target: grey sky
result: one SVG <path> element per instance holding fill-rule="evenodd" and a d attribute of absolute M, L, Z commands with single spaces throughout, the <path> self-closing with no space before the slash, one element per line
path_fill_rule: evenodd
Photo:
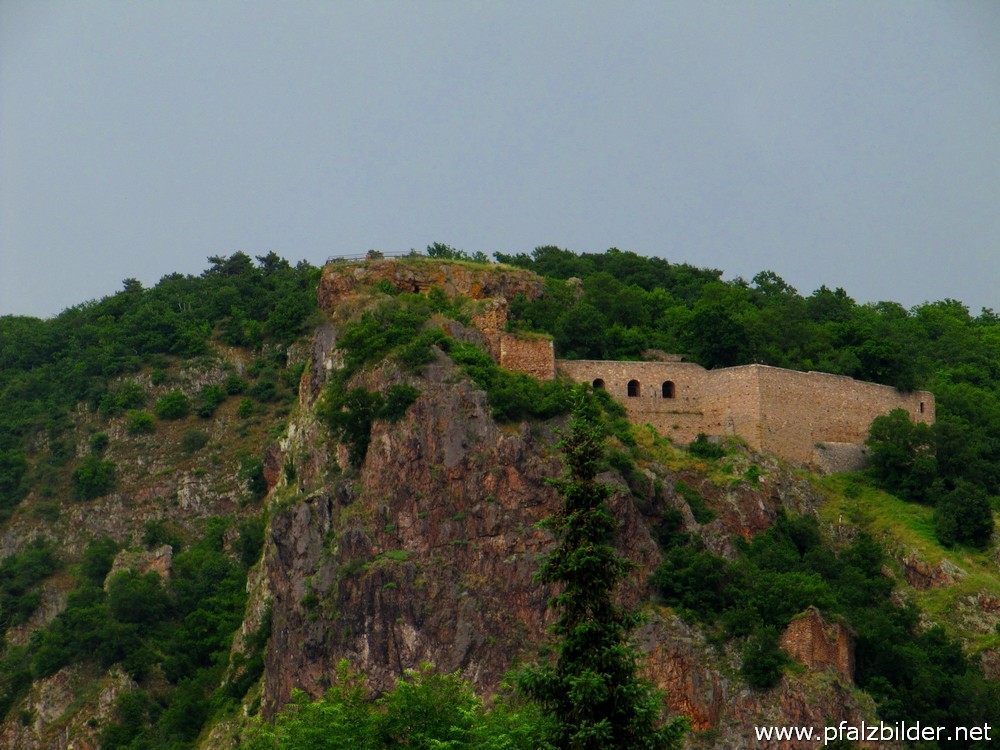
<path fill-rule="evenodd" d="M 440 241 L 471 251 L 525 252 L 546 243 L 582 252 L 612 247 L 725 270 L 726 279 L 772 269 L 806 295 L 822 284 L 843 287 L 859 301 L 893 299 L 908 305 L 949 297 L 1000 310 L 1000 2 L 526 2 L 278 2 L 155 0 L 128 2 L 0 0 L 0 312 L 49 316 L 67 306 L 115 292 L 127 276 L 152 284 L 168 272 L 200 273 L 209 255 L 275 251 L 293 261 L 376 248 L 393 252 Z"/>

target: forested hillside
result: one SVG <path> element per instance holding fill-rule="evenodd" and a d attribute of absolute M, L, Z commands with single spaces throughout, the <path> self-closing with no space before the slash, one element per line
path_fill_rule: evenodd
<path fill-rule="evenodd" d="M 208 731 L 261 710 L 265 664 L 314 657 L 354 636 L 347 604 L 384 607 L 402 628 L 405 612 L 384 604 L 406 586 L 408 599 L 452 586 L 437 570 L 476 570 L 489 551 L 473 542 L 476 523 L 538 509 L 482 489 L 495 476 L 501 443 L 519 456 L 510 467 L 542 497 L 556 442 L 553 431 L 572 401 L 569 382 L 540 382 L 498 369 L 469 325 L 473 302 L 433 289 L 425 296 L 377 284 L 329 316 L 317 311 L 319 269 L 276 256 L 213 257 L 200 276 L 168 275 L 150 289 L 129 278 L 114 296 L 74 306 L 52 319 L 0 317 L 0 624 L 5 634 L 0 666 L 1 743 L 26 727 L 96 739 L 102 749 L 206 747 Z M 1000 319 L 989 309 L 974 316 L 957 300 L 932 301 L 909 310 L 893 302 L 858 304 L 843 290 L 823 287 L 804 297 L 772 271 L 727 282 L 720 272 L 614 250 L 590 255 L 546 247 L 496 260 L 545 276 L 544 295 L 510 303 L 512 329 L 551 335 L 560 358 L 639 359 L 649 348 L 679 354 L 710 368 L 753 363 L 830 372 L 937 395 L 937 423 L 929 428 L 894 412 L 873 424 L 868 473 L 820 480 L 726 442 L 676 446 L 624 421 L 620 410 L 601 393 L 607 451 L 590 469 L 611 472 L 630 499 L 629 528 L 650 542 L 648 580 L 631 583 L 657 628 L 679 621 L 705 643 L 705 668 L 750 688 L 752 700 L 766 701 L 784 676 L 811 690 L 779 646 L 779 634 L 811 606 L 852 630 L 856 642 L 856 684 L 884 720 L 918 719 L 944 725 L 983 723 L 999 699 L 996 682 L 984 679 L 979 655 L 1000 652 L 1000 623 L 959 620 L 948 586 L 917 591 L 906 579 L 907 554 L 962 563 L 961 594 L 999 603 L 994 517 L 1000 486 Z M 543 707 L 520 699 L 485 705 L 460 678 L 415 663 L 399 665 L 400 683 L 371 704 L 364 677 L 345 664 L 324 703 L 299 695 L 293 708 L 241 738 L 251 748 L 292 748 L 327 730 L 374 748 L 415 741 L 406 728 L 430 704 L 441 714 L 425 730 L 450 747 L 536 747 L 553 726 Z M 260 581 L 279 567 L 278 533 L 304 533 L 300 520 L 325 517 L 334 528 L 318 539 L 311 570 L 296 556 L 283 600 Z M 445 548 L 419 560 L 401 536 L 431 521 Z M 508 665 L 522 631 L 483 635 L 482 653 Z M 316 636 L 266 660 L 273 616 L 285 632 Z M 426 255 L 489 270 L 488 259 L 435 243 Z M 493 533 L 546 543 L 530 514 Z M 460 472 L 421 454 L 470 450 Z M 40 708 L 57 686 L 66 695 L 64 713 L 51 718 Z M 397 457 L 414 485 L 393 496 Z M 414 505 L 405 529 L 389 509 L 395 501 Z M 451 596 L 457 612 L 473 597 L 464 585 Z M 769 518 L 749 524 L 746 508 L 766 508 Z M 464 493 L 485 495 L 480 507 L 464 507 Z M 711 747 L 713 734 L 705 730 L 688 741 Z M 481 414 L 468 405 L 481 398 L 490 406 Z M 464 437 L 439 435 L 444 424 Z M 273 612 L 271 596 L 290 611 Z"/>

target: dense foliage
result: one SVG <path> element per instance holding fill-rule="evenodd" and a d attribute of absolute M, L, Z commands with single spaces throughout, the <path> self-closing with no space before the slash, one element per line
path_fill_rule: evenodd
<path fill-rule="evenodd" d="M 147 366 L 160 369 L 173 358 L 191 358 L 205 353 L 213 343 L 259 349 L 267 341 L 286 345 L 302 332 L 316 307 L 314 291 L 319 271 L 303 261 L 294 267 L 273 253 L 258 257 L 256 265 L 244 252 L 209 258 L 211 265 L 201 276 L 169 275 L 149 290 L 133 279 L 125 279 L 121 293 L 73 307 L 48 320 L 17 316 L 0 316 L 0 505 L 12 495 L 3 468 L 26 450 L 26 438 L 43 433 L 55 438 L 66 428 L 68 412 L 81 401 L 109 416 L 145 406 L 147 397 L 136 382 L 113 388 L 112 379 Z M 167 403 L 165 416 L 176 416 L 178 404 Z"/>
<path fill-rule="evenodd" d="M 664 549 L 664 561 L 651 579 L 666 602 L 707 625 L 721 637 L 746 637 L 742 673 L 752 686 L 763 688 L 773 685 L 781 675 L 788 659 L 778 648 L 778 634 L 798 614 L 813 606 L 828 618 L 846 621 L 855 635 L 856 683 L 875 697 L 882 720 L 928 723 L 943 726 L 973 726 L 992 714 L 1000 703 L 1000 687 L 987 681 L 963 654 L 961 645 L 938 628 L 921 628 L 918 611 L 911 605 L 900 607 L 892 602 L 893 580 L 883 574 L 884 554 L 874 540 L 863 534 L 838 553 L 825 543 L 814 518 L 781 516 L 772 527 L 742 546 L 742 556 L 734 563 L 706 551 L 696 538 L 679 532 L 680 517 L 676 510 L 664 516 L 659 536 Z M 960 742 L 940 747 L 970 747 Z"/>
<path fill-rule="evenodd" d="M 377 701 L 371 701 L 363 676 L 351 671 L 345 661 L 339 665 L 336 682 L 321 700 L 312 701 L 299 691 L 272 724 L 260 723 L 240 750 L 385 750 L 402 747 L 426 750 L 546 750 L 552 747 L 544 739 L 550 731 L 549 721 L 531 704 L 522 704 L 497 698 L 487 707 L 458 675 L 437 673 L 428 664 L 405 672 L 394 688 Z"/>
<path fill-rule="evenodd" d="M 962 438 L 954 433 L 954 420 L 945 420 L 932 425 L 914 424 L 904 410 L 895 410 L 889 414 L 876 418 L 871 427 L 867 443 L 871 451 L 870 473 L 881 487 L 904 499 L 935 506 L 935 529 L 939 541 L 947 547 L 959 543 L 985 548 L 991 540 L 994 529 L 992 505 L 988 494 L 988 480 L 975 464 L 958 464 L 950 452 L 954 450 L 968 451 L 972 446 L 960 445 Z"/>
<path fill-rule="evenodd" d="M 104 669 L 118 662 L 141 687 L 119 697 L 114 720 L 102 733 L 101 748 L 181 748 L 190 746 L 211 714 L 238 698 L 224 681 L 232 636 L 242 620 L 246 597 L 246 567 L 259 557 L 262 541 L 260 523 L 247 521 L 237 528 L 240 553 L 236 558 L 224 551 L 223 540 L 228 524 L 220 519 L 211 522 L 205 536 L 174 556 L 171 576 L 166 582 L 155 572 L 140 573 L 126 568 L 104 583 L 119 547 L 110 539 L 95 540 L 86 549 L 77 572 L 77 585 L 70 594 L 64 611 L 46 628 L 34 635 L 27 647 L 10 652 L 0 666 L 0 681 L 10 687 L 2 707 L 5 712 L 35 678 L 45 677 L 72 663 L 94 664 Z M 4 561 L 0 574 L 9 567 L 51 570 L 39 556 L 40 550 L 32 547 L 33 562 L 22 556 Z M 261 664 L 250 682 L 260 675 Z M 150 540 L 161 541 L 155 533 Z"/>
<path fill-rule="evenodd" d="M 559 591 L 549 603 L 559 616 L 551 629 L 556 640 L 556 662 L 527 666 L 518 674 L 518 683 L 526 693 L 539 703 L 555 723 L 554 745 L 560 749 L 601 750 L 642 748 L 663 749 L 679 747 L 686 724 L 681 719 L 662 724 L 662 699 L 638 673 L 638 656 L 629 634 L 639 624 L 640 616 L 616 603 L 617 589 L 632 565 L 616 551 L 613 543 L 617 522 L 606 503 L 614 489 L 595 478 L 605 465 L 604 429 L 597 401 L 577 390 L 569 432 L 560 443 L 567 473 L 554 483 L 563 498 L 559 511 L 544 523 L 555 535 L 556 548 L 544 558 L 539 575 L 541 582 L 558 585 Z"/>

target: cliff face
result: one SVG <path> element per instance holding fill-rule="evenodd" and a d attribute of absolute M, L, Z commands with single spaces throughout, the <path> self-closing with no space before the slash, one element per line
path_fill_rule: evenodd
<path fill-rule="evenodd" d="M 532 526 L 550 511 L 554 497 L 544 478 L 558 474 L 558 463 L 548 453 L 551 435 L 537 435 L 526 426 L 504 431 L 493 422 L 484 394 L 459 378 L 457 369 L 443 358 L 427 368 L 419 384 L 422 394 L 399 424 L 376 423 L 366 461 L 360 471 L 337 477 L 317 490 L 274 505 L 264 568 L 267 590 L 273 601 L 273 636 L 268 650 L 264 700 L 266 710 L 282 704 L 295 686 L 316 693 L 322 690 L 337 661 L 345 657 L 364 670 L 377 690 L 389 688 L 403 669 L 427 660 L 446 670 L 463 669 L 479 686 L 492 690 L 526 643 L 539 641 L 546 628 L 546 591 L 531 582 L 548 539 Z M 316 443 L 308 440 L 285 449 L 307 465 L 332 464 L 339 450 L 326 448 L 321 459 L 311 453 Z M 383 370 L 378 376 L 382 383 L 396 382 L 401 375 Z M 278 487 L 279 499 L 295 488 Z"/>
<path fill-rule="evenodd" d="M 561 472 L 553 424 L 496 425 L 485 396 L 441 354 L 417 379 L 386 364 L 359 377 L 356 383 L 373 389 L 407 381 L 422 392 L 399 423 L 375 422 L 366 460 L 359 470 L 339 471 L 347 465 L 345 449 L 329 441 L 312 413 L 325 375 L 338 365 L 334 324 L 317 336 L 311 367 L 303 380 L 301 411 L 269 458 L 273 466 L 294 465 L 294 472 L 274 472 L 269 533 L 255 601 L 272 601 L 273 633 L 267 649 L 262 704 L 265 714 L 274 713 L 296 688 L 320 696 L 341 658 L 367 674 L 374 690 L 388 690 L 404 669 L 426 660 L 444 671 L 460 670 L 484 695 L 494 692 L 506 672 L 520 660 L 536 658 L 551 618 L 545 604 L 552 591 L 532 581 L 540 558 L 552 544 L 549 536 L 534 525 L 555 510 L 558 498 L 545 481 Z M 668 693 L 669 708 L 693 718 L 693 744 L 717 747 L 754 747 L 750 736 L 753 724 L 823 724 L 831 719 L 855 722 L 873 715 L 870 705 L 859 703 L 840 664 L 813 658 L 806 673 L 784 678 L 774 691 L 751 691 L 735 677 L 740 657 L 709 645 L 701 632 L 660 608 L 646 606 L 650 619 L 637 636 L 648 655 L 647 674 Z M 809 513 L 820 500 L 807 485 L 783 473 L 775 462 L 756 457 L 768 469 L 759 482 L 721 488 L 695 473 L 676 474 L 663 466 L 650 466 L 645 481 L 628 488 L 616 472 L 602 478 L 620 488 L 610 503 L 620 522 L 618 545 L 639 566 L 620 596 L 634 606 L 649 601 L 648 576 L 661 557 L 650 531 L 668 505 L 683 510 L 690 530 L 702 535 L 711 550 L 732 555 L 732 534 L 748 537 L 768 527 L 781 508 Z M 717 516 L 709 525 L 697 526 L 687 506 L 671 489 L 679 478 L 697 487 Z M 792 636 L 803 644 L 815 634 L 810 631 Z"/>

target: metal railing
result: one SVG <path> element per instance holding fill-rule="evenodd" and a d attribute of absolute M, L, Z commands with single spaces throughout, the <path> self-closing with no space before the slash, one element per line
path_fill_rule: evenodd
<path fill-rule="evenodd" d="M 326 261 L 326 264 L 332 264 L 342 262 L 387 259 L 407 257 L 428 257 L 426 253 L 414 250 L 403 252 L 392 252 L 370 251 L 366 253 L 354 254 L 348 254 L 329 256 Z"/>

